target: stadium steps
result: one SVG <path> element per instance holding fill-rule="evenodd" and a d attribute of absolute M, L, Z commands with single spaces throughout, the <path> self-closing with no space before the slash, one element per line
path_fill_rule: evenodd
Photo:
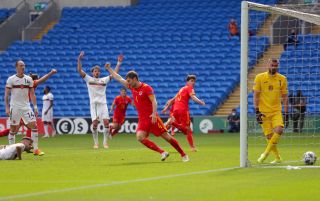
<path fill-rule="evenodd" d="M 272 14 L 268 16 L 265 22 L 261 28 L 257 31 L 257 36 L 269 36 L 270 34 L 270 28 L 273 22 L 277 17 L 277 15 L 273 14 Z"/>
<path fill-rule="evenodd" d="M 51 22 L 38 34 L 32 39 L 35 40 L 41 40 L 44 35 L 46 35 L 49 31 L 50 30 L 58 23 L 57 21 L 53 21 Z"/>
<path fill-rule="evenodd" d="M 312 27 L 311 34 L 315 34 L 314 35 L 320 34 L 320 26 L 316 25 Z"/>
<path fill-rule="evenodd" d="M 248 93 L 252 92 L 253 83 L 255 76 L 258 74 L 266 71 L 266 65 L 269 58 L 274 58 L 279 59 L 283 51 L 283 47 L 280 43 L 275 45 L 271 45 L 269 49 L 263 54 L 262 58 L 260 58 L 258 62 L 253 69 L 250 70 L 248 76 Z M 234 91 L 230 94 L 228 99 L 224 102 L 214 114 L 217 115 L 227 115 L 231 112 L 232 108 L 237 108 L 240 104 L 240 86 L 237 86 Z"/>

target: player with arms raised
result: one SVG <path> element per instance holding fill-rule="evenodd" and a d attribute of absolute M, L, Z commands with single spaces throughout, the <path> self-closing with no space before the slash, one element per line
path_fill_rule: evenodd
<path fill-rule="evenodd" d="M 106 100 L 106 90 L 107 84 L 111 81 L 112 75 L 100 78 L 101 71 L 99 66 L 92 67 L 91 71 L 93 77 L 89 76 L 82 70 L 82 66 L 81 61 L 84 56 L 84 52 L 82 50 L 78 58 L 78 63 L 77 70 L 81 77 L 83 78 L 87 85 L 90 101 L 90 109 L 91 117 L 93 125 L 93 134 L 94 144 L 93 148 L 96 149 L 99 147 L 98 139 L 98 135 L 97 128 L 99 121 L 103 121 L 104 127 L 105 125 L 104 131 L 104 135 L 103 142 L 104 148 L 109 148 L 107 141 L 109 133 L 109 113 Z M 123 55 L 118 55 L 118 62 L 114 72 L 118 72 L 122 61 L 123 61 Z M 107 65 L 111 66 L 109 63 Z"/>
<path fill-rule="evenodd" d="M 33 141 L 35 155 L 44 155 L 38 148 L 38 131 L 36 122 L 36 118 L 38 115 L 38 111 L 36 99 L 34 91 L 34 83 L 31 77 L 24 74 L 25 68 L 25 63 L 21 60 L 16 61 L 16 74 L 8 78 L 6 85 L 5 94 L 5 107 L 6 113 L 10 118 L 10 132 L 8 136 L 9 144 L 10 145 L 15 143 L 15 136 L 19 130 L 21 118 L 27 127 L 31 129 L 31 137 Z M 30 106 L 29 93 L 34 109 L 34 113 Z M 9 105 L 9 97 L 11 94 L 10 101 Z"/>
<path fill-rule="evenodd" d="M 113 121 L 111 125 L 110 126 L 110 132 L 111 136 L 113 136 L 117 134 L 125 120 L 126 112 L 128 104 L 131 104 L 132 102 L 131 98 L 128 95 L 127 97 L 126 89 L 124 88 L 122 88 L 119 96 L 116 97 L 113 102 L 111 106 L 110 112 L 112 112 L 114 109 Z"/>
<path fill-rule="evenodd" d="M 255 78 L 254 83 L 253 92 L 254 90 L 254 104 L 256 115 L 257 122 L 260 124 L 267 139 L 268 143 L 264 153 L 262 153 L 258 160 L 258 163 L 262 163 L 268 156 L 270 152 L 273 152 L 275 156 L 275 160 L 271 162 L 273 164 L 280 163 L 282 160 L 280 156 L 276 145 L 279 141 L 284 129 L 284 126 L 282 114 L 282 107 L 281 100 L 284 106 L 285 119 L 286 127 L 288 124 L 288 97 L 287 80 L 285 76 L 278 73 L 278 67 L 279 63 L 277 59 L 269 59 L 268 64 L 268 71 L 263 73 L 258 74 Z"/>
<path fill-rule="evenodd" d="M 149 133 L 153 133 L 156 137 L 160 136 L 173 146 L 180 154 L 183 162 L 190 161 L 188 157 L 182 149 L 179 144 L 177 140 L 168 134 L 166 129 L 162 121 L 157 113 L 157 103 L 152 87 L 146 84 L 139 81 L 138 74 L 134 71 L 129 71 L 126 76 L 126 80 L 110 68 L 110 66 L 106 65 L 106 68 L 114 78 L 126 87 L 130 89 L 132 93 L 134 101 L 134 104 L 138 112 L 138 116 L 139 120 L 137 129 L 136 134 L 137 140 L 150 149 L 155 151 L 161 154 L 161 160 L 164 161 L 169 155 L 169 153 L 165 151 L 155 144 L 155 143 L 148 139 Z"/>
<path fill-rule="evenodd" d="M 166 111 L 168 107 L 174 103 L 173 116 L 171 124 L 178 129 L 184 133 L 187 137 L 187 139 L 192 151 L 196 151 L 196 149 L 193 142 L 193 133 L 190 127 L 189 102 L 190 98 L 195 102 L 201 105 L 205 105 L 205 102 L 199 99 L 196 95 L 194 89 L 195 84 L 196 80 L 196 76 L 194 75 L 188 75 L 186 79 L 187 82 L 185 86 L 181 88 L 174 98 L 170 99 L 163 110 L 164 113 Z"/>

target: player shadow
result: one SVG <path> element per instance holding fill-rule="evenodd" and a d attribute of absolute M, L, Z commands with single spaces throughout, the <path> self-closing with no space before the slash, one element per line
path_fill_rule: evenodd
<path fill-rule="evenodd" d="M 163 163 L 161 164 L 168 163 L 181 163 L 181 161 L 161 161 L 155 162 L 156 161 L 152 162 L 127 162 L 115 164 L 110 164 L 107 166 L 132 166 L 139 165 L 154 164 L 159 164 Z"/>

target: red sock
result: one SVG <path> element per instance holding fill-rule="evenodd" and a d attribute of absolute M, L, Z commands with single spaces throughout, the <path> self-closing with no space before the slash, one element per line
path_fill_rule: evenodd
<path fill-rule="evenodd" d="M 5 129 L 1 131 L 0 132 L 0 137 L 7 136 L 9 135 L 10 131 L 10 129 Z"/>
<path fill-rule="evenodd" d="M 193 139 L 193 134 L 191 130 L 190 130 L 187 135 L 187 140 L 190 146 L 190 147 L 194 148 Z"/>
<path fill-rule="evenodd" d="M 180 146 L 178 142 L 175 138 L 172 137 L 170 141 L 170 144 L 179 152 L 182 157 L 186 155 L 185 153 Z"/>
<path fill-rule="evenodd" d="M 175 128 L 173 127 L 171 127 L 171 135 L 174 136 L 175 134 L 175 130 L 174 132 Z"/>
<path fill-rule="evenodd" d="M 28 128 L 26 133 L 26 137 L 30 137 L 31 139 L 31 129 Z"/>
<path fill-rule="evenodd" d="M 160 154 L 164 152 L 164 150 L 163 150 L 159 147 L 153 142 L 146 138 L 144 139 L 140 142 L 150 149 L 160 153 Z"/>
<path fill-rule="evenodd" d="M 118 130 L 116 129 L 112 129 L 111 134 L 113 136 L 117 134 L 118 132 Z"/>
<path fill-rule="evenodd" d="M 185 134 L 187 135 L 188 131 L 188 127 L 186 126 L 182 126 L 182 125 L 175 122 L 172 122 L 172 125 L 181 131 Z"/>

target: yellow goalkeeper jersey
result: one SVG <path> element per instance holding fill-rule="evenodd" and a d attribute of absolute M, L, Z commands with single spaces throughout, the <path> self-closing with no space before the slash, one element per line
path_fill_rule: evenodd
<path fill-rule="evenodd" d="M 287 80 L 285 76 L 278 73 L 272 76 L 268 72 L 264 72 L 257 75 L 256 76 L 254 82 L 253 90 L 259 92 L 260 92 L 259 105 L 259 110 L 263 113 L 270 113 L 277 112 L 282 110 L 281 97 L 282 95 L 287 94 L 288 94 L 287 84 Z"/>

